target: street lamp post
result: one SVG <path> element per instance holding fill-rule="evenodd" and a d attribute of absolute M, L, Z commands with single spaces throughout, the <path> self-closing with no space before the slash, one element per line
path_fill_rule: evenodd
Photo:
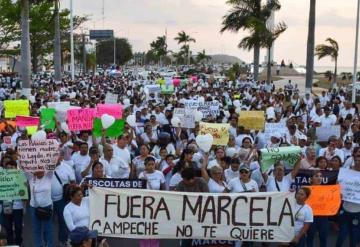
<path fill-rule="evenodd" d="M 357 63 L 358 49 L 358 45 L 359 27 L 359 23 L 360 5 L 360 0 L 358 0 L 357 5 L 357 11 L 356 26 L 356 30 L 355 47 L 354 63 L 353 78 L 352 96 L 352 102 L 355 103 L 356 99 L 356 91 L 355 84 L 357 80 Z"/>
<path fill-rule="evenodd" d="M 74 46 L 73 27 L 73 0 L 70 0 L 70 37 L 71 55 L 71 77 L 73 81 L 75 78 L 74 58 Z"/>

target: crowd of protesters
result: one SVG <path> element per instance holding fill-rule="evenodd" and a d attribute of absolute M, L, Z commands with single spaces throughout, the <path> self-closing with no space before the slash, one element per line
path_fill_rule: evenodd
<path fill-rule="evenodd" d="M 144 89 L 145 85 L 156 84 L 156 78 L 147 78 L 99 76 L 82 76 L 73 81 L 65 77 L 60 83 L 48 78 L 35 78 L 29 95 L 23 95 L 15 90 L 12 85 L 3 84 L 0 93 L 0 99 L 29 99 L 31 107 L 31 116 L 39 116 L 41 109 L 47 107 L 49 102 L 69 102 L 74 106 L 95 108 L 97 104 L 104 103 L 107 93 L 118 94 L 118 102 L 124 106 L 123 119 L 132 114 L 136 117 L 136 126 L 126 124 L 124 133 L 116 138 L 96 138 L 91 131 L 70 132 L 61 128 L 62 123 L 58 121 L 54 130 L 46 130 L 48 139 L 56 139 L 60 146 L 60 157 L 54 171 L 26 173 L 30 194 L 30 201 L 3 201 L 1 205 L 1 218 L 2 232 L 8 244 L 22 246 L 24 228 L 31 229 L 34 241 L 30 246 L 41 247 L 55 247 L 54 238 L 58 239 L 60 246 L 91 246 L 92 239 L 96 238 L 96 233 L 88 229 L 90 220 L 89 201 L 83 189 L 88 186 L 85 178 L 136 178 L 146 180 L 148 190 L 166 190 L 191 192 L 236 193 L 265 191 L 272 192 L 293 191 L 292 185 L 300 169 L 312 170 L 311 185 L 321 185 L 323 172 L 329 170 L 334 171 L 344 168 L 360 172 L 360 125 L 358 108 L 348 100 L 341 89 L 324 92 L 319 95 L 309 94 L 301 95 L 296 86 L 290 81 L 283 90 L 272 83 L 260 82 L 240 78 L 234 81 L 201 78 L 190 80 L 176 88 L 173 94 L 150 93 Z M 310 194 L 310 189 L 303 187 L 296 191 L 294 238 L 289 246 L 335 246 L 329 240 L 330 232 L 336 232 L 336 246 L 343 246 L 348 236 L 351 247 L 359 246 L 360 240 L 360 204 L 344 201 L 337 215 L 333 217 L 314 217 L 310 206 L 305 203 Z M 205 153 L 195 144 L 199 129 L 198 122 L 194 129 L 179 128 L 171 124 L 174 108 L 184 108 L 184 102 L 189 99 L 203 101 L 218 101 L 220 105 L 220 114 L 207 117 L 201 121 L 212 123 L 230 123 L 230 138 L 227 146 L 212 146 L 210 152 Z M 25 128 L 15 127 L 7 123 L 4 114 L 0 121 L 4 126 L 1 133 L 1 168 L 6 169 L 18 169 L 17 142 L 30 138 Z M 268 172 L 261 170 L 259 149 L 273 147 L 300 146 L 302 151 L 293 169 L 288 174 L 285 162 L 276 162 Z M 239 112 L 260 109 L 266 113 L 266 123 L 285 123 L 287 127 L 285 134 L 275 133 L 269 138 L 263 132 L 244 128 L 238 121 Z M 334 125 L 341 125 L 341 136 L 331 136 L 327 142 L 318 142 L 314 129 L 320 126 L 329 128 Z M 139 246 L 160 247 L 160 240 L 139 240 Z M 23 225 L 24 213 L 31 215 L 31 225 Z M 191 240 L 182 240 L 181 246 L 191 246 Z M 235 242 L 236 246 L 251 246 L 254 244 Z M 4 136 L 11 136 L 11 144 L 4 142 Z M 59 225 L 58 232 L 54 232 L 55 221 Z M 320 241 L 318 245 L 315 240 L 318 233 Z M 64 195 L 64 184 L 67 188 Z"/>

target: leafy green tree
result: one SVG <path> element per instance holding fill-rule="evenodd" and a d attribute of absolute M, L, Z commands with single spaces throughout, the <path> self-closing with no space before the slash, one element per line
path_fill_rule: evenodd
<path fill-rule="evenodd" d="M 198 63 L 201 63 L 205 61 L 206 62 L 212 59 L 212 57 L 206 54 L 205 50 L 201 51 L 203 52 L 198 52 L 196 59 Z"/>
<path fill-rule="evenodd" d="M 335 40 L 331 38 L 327 38 L 326 41 L 329 44 L 320 44 L 316 46 L 315 51 L 315 56 L 317 56 L 319 60 L 325 57 L 330 57 L 335 64 L 334 72 L 333 76 L 332 87 L 333 88 L 336 86 L 337 80 L 338 57 L 339 53 L 339 46 L 336 40 Z"/>
<path fill-rule="evenodd" d="M 254 79 L 257 80 L 258 79 L 259 71 L 260 49 L 262 40 L 260 39 L 261 35 L 256 27 L 259 23 L 262 25 L 266 25 L 268 19 L 270 18 L 272 11 L 278 11 L 281 7 L 281 6 L 278 0 L 267 1 L 263 5 L 261 0 L 227 0 L 227 4 L 232 7 L 228 14 L 223 17 L 222 27 L 220 32 L 230 31 L 238 33 L 241 30 L 246 30 L 250 32 L 250 36 L 246 39 L 241 41 L 239 45 L 240 48 L 250 49 L 254 49 Z"/>
<path fill-rule="evenodd" d="M 179 45 L 182 44 L 184 45 L 181 48 L 182 51 L 180 51 L 182 56 L 185 55 L 188 61 L 189 64 L 190 60 L 190 44 L 191 42 L 195 43 L 196 41 L 196 40 L 186 33 L 184 32 L 186 31 L 183 31 L 179 32 L 177 37 L 173 38 L 178 42 Z M 186 50 L 186 53 L 184 53 L 182 52 Z"/>
<path fill-rule="evenodd" d="M 102 41 L 97 44 L 96 52 L 97 64 L 106 65 L 112 64 L 114 60 L 114 41 L 112 40 L 104 40 L 106 41 Z M 115 54 L 116 64 L 118 64 L 123 65 L 131 59 L 133 55 L 132 51 L 132 47 L 128 40 L 124 38 L 116 38 L 116 56 Z"/>
<path fill-rule="evenodd" d="M 161 61 L 162 57 L 167 55 L 168 51 L 167 50 L 166 37 L 164 36 L 159 36 L 155 41 L 151 42 L 150 46 L 151 48 L 152 53 L 155 55 L 161 66 Z"/>

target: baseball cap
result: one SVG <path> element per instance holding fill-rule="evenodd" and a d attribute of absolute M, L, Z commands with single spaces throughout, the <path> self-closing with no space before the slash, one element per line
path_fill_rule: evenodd
<path fill-rule="evenodd" d="M 243 170 L 250 171 L 249 167 L 246 165 L 244 164 L 240 166 L 239 171 Z"/>
<path fill-rule="evenodd" d="M 70 232 L 70 236 L 71 244 L 77 245 L 82 244 L 83 241 L 89 239 L 96 239 L 98 234 L 99 233 L 95 230 L 90 231 L 87 227 L 78 227 L 74 229 L 74 230 Z"/>

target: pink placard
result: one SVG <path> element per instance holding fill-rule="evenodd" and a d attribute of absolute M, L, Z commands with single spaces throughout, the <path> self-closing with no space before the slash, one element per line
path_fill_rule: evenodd
<path fill-rule="evenodd" d="M 197 82 L 198 78 L 197 76 L 192 76 L 191 79 L 193 82 Z"/>
<path fill-rule="evenodd" d="M 117 119 L 121 119 L 122 117 L 122 113 L 123 109 L 121 105 L 119 104 L 98 104 L 97 107 L 97 115 L 96 113 L 97 118 L 102 118 L 100 117 L 104 114 L 107 114 L 112 116 Z"/>
<path fill-rule="evenodd" d="M 84 108 L 82 109 L 71 109 L 67 111 L 67 119 L 69 130 L 73 131 L 84 130 L 92 130 L 93 126 L 93 121 L 96 114 L 96 109 L 92 108 Z"/>
<path fill-rule="evenodd" d="M 173 79 L 173 84 L 176 88 L 177 87 L 180 85 L 181 81 L 180 79 Z"/>
<path fill-rule="evenodd" d="M 18 127 L 36 126 L 38 126 L 40 121 L 38 117 L 19 116 L 16 116 L 16 122 Z"/>

